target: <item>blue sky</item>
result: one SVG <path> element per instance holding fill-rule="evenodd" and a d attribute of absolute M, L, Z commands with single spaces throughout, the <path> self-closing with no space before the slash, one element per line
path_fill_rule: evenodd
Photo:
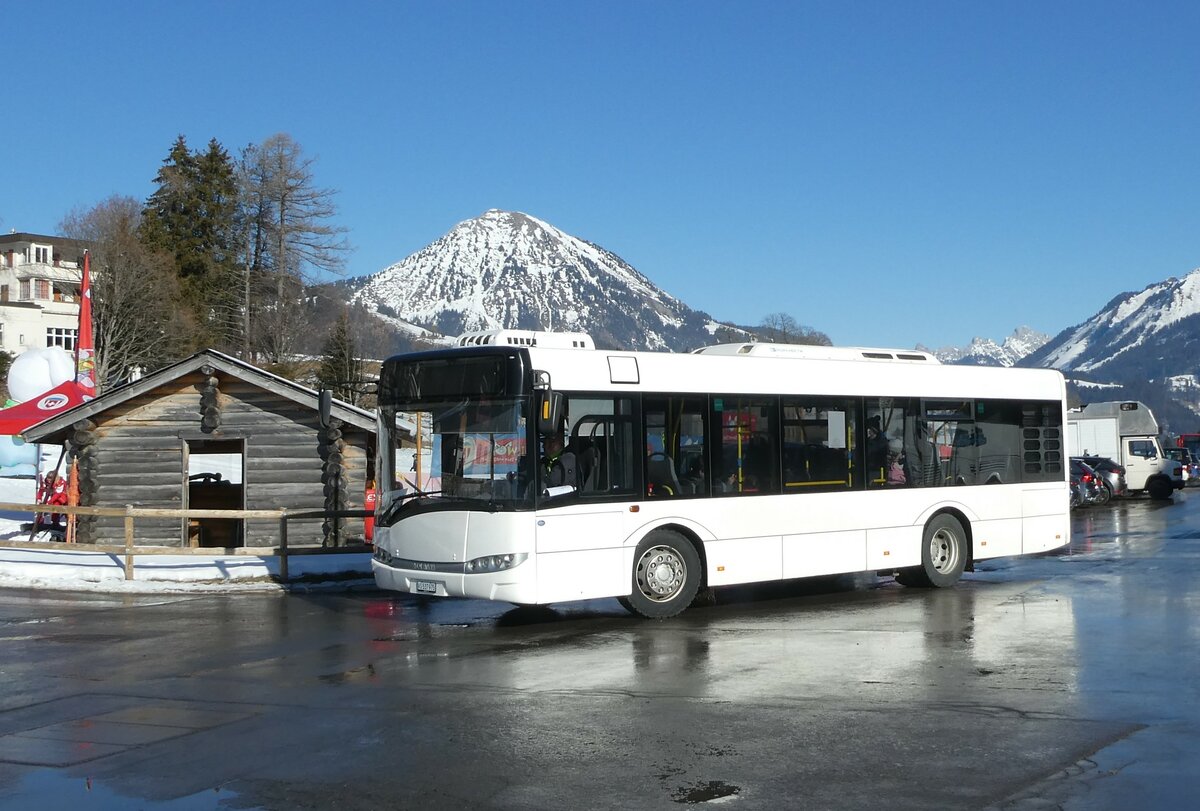
<path fill-rule="evenodd" d="M 119 193 L 142 199 L 177 134 L 197 149 L 216 137 L 231 153 L 280 131 L 289 133 L 314 160 L 317 184 L 338 189 L 339 223 L 350 229 L 349 276 L 378 272 L 490 207 L 523 211 L 621 255 L 666 291 L 720 319 L 755 325 L 768 313 L 784 311 L 843 345 L 899 346 L 964 344 L 976 335 L 1001 339 L 1021 323 L 1052 334 L 1089 318 L 1114 296 L 1200 267 L 1200 3 L 958 2 L 371 2 L 14 2 L 4 5 L 1 81 L 8 115 L 0 133 L 0 229 L 53 233 L 65 213 Z"/>

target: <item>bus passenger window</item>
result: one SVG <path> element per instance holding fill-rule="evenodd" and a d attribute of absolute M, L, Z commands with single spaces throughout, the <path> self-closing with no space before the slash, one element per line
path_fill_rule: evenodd
<path fill-rule="evenodd" d="M 718 494 L 754 494 L 779 492 L 779 472 L 778 435 L 775 424 L 776 405 L 773 399 L 730 396 L 716 396 L 712 401 L 714 442 L 713 465 L 713 493 Z"/>
<path fill-rule="evenodd" d="M 810 492 L 848 489 L 857 486 L 858 468 L 854 462 L 854 452 L 859 443 L 857 436 L 857 403 L 853 398 L 805 397 L 801 398 L 786 398 L 782 401 L 783 467 L 785 492 Z"/>
<path fill-rule="evenodd" d="M 865 403 L 866 426 L 865 437 L 866 446 L 864 455 L 866 470 L 866 481 L 868 488 L 891 488 L 913 485 L 915 477 L 910 476 L 908 467 L 911 460 L 906 451 L 905 440 L 910 421 L 905 418 L 912 413 L 909 398 L 866 398 Z"/>
<path fill-rule="evenodd" d="M 634 472 L 636 468 L 632 399 L 626 397 L 608 398 L 572 395 L 568 397 L 569 439 L 567 446 L 576 459 L 579 494 L 583 497 L 611 496 L 623 493 L 626 497 L 636 488 Z"/>
<path fill-rule="evenodd" d="M 643 403 L 646 496 L 651 497 L 702 496 L 709 494 L 709 484 L 706 469 L 706 408 L 703 398 L 693 397 L 647 397 Z"/>

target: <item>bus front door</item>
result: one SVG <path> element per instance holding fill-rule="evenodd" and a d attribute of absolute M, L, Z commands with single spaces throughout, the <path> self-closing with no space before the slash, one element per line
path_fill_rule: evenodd
<path fill-rule="evenodd" d="M 629 591 L 630 573 L 624 568 L 622 541 L 628 532 L 625 526 L 627 511 L 616 504 L 575 504 L 539 514 L 536 523 L 537 574 L 539 603 L 546 603 L 596 598 L 623 594 Z"/>

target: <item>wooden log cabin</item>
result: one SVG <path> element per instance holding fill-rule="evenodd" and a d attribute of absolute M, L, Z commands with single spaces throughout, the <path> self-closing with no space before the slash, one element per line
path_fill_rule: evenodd
<path fill-rule="evenodd" d="M 25 441 L 65 446 L 66 458 L 77 461 L 80 505 L 112 507 L 326 511 L 363 508 L 368 482 L 373 480 L 376 420 L 372 413 L 335 399 L 330 404 L 327 424 L 322 424 L 319 393 L 214 350 L 205 350 L 26 430 Z M 135 527 L 137 545 L 232 547 L 273 547 L 279 544 L 278 520 L 206 518 L 138 518 Z M 322 518 L 291 520 L 288 529 L 289 545 L 349 546 L 364 541 L 364 523 L 362 518 Z M 81 543 L 119 543 L 124 536 L 123 517 L 80 516 L 76 539 Z"/>

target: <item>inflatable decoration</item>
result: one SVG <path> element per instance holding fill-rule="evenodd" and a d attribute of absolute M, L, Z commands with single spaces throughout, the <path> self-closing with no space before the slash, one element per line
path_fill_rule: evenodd
<path fill-rule="evenodd" d="M 43 349 L 30 349 L 15 358 L 10 367 L 7 380 L 10 397 L 18 403 L 34 399 L 66 381 L 74 379 L 75 369 L 73 357 L 63 349 L 56 346 Z M 0 477 L 33 476 L 37 473 L 37 446 L 26 442 L 14 436 L 0 435 Z"/>
<path fill-rule="evenodd" d="M 59 347 L 48 347 L 43 349 L 30 349 L 15 358 L 10 367 L 8 377 L 8 388 L 10 396 L 18 402 L 28 401 L 68 380 L 75 379 L 75 366 L 73 357 L 65 350 Z"/>

